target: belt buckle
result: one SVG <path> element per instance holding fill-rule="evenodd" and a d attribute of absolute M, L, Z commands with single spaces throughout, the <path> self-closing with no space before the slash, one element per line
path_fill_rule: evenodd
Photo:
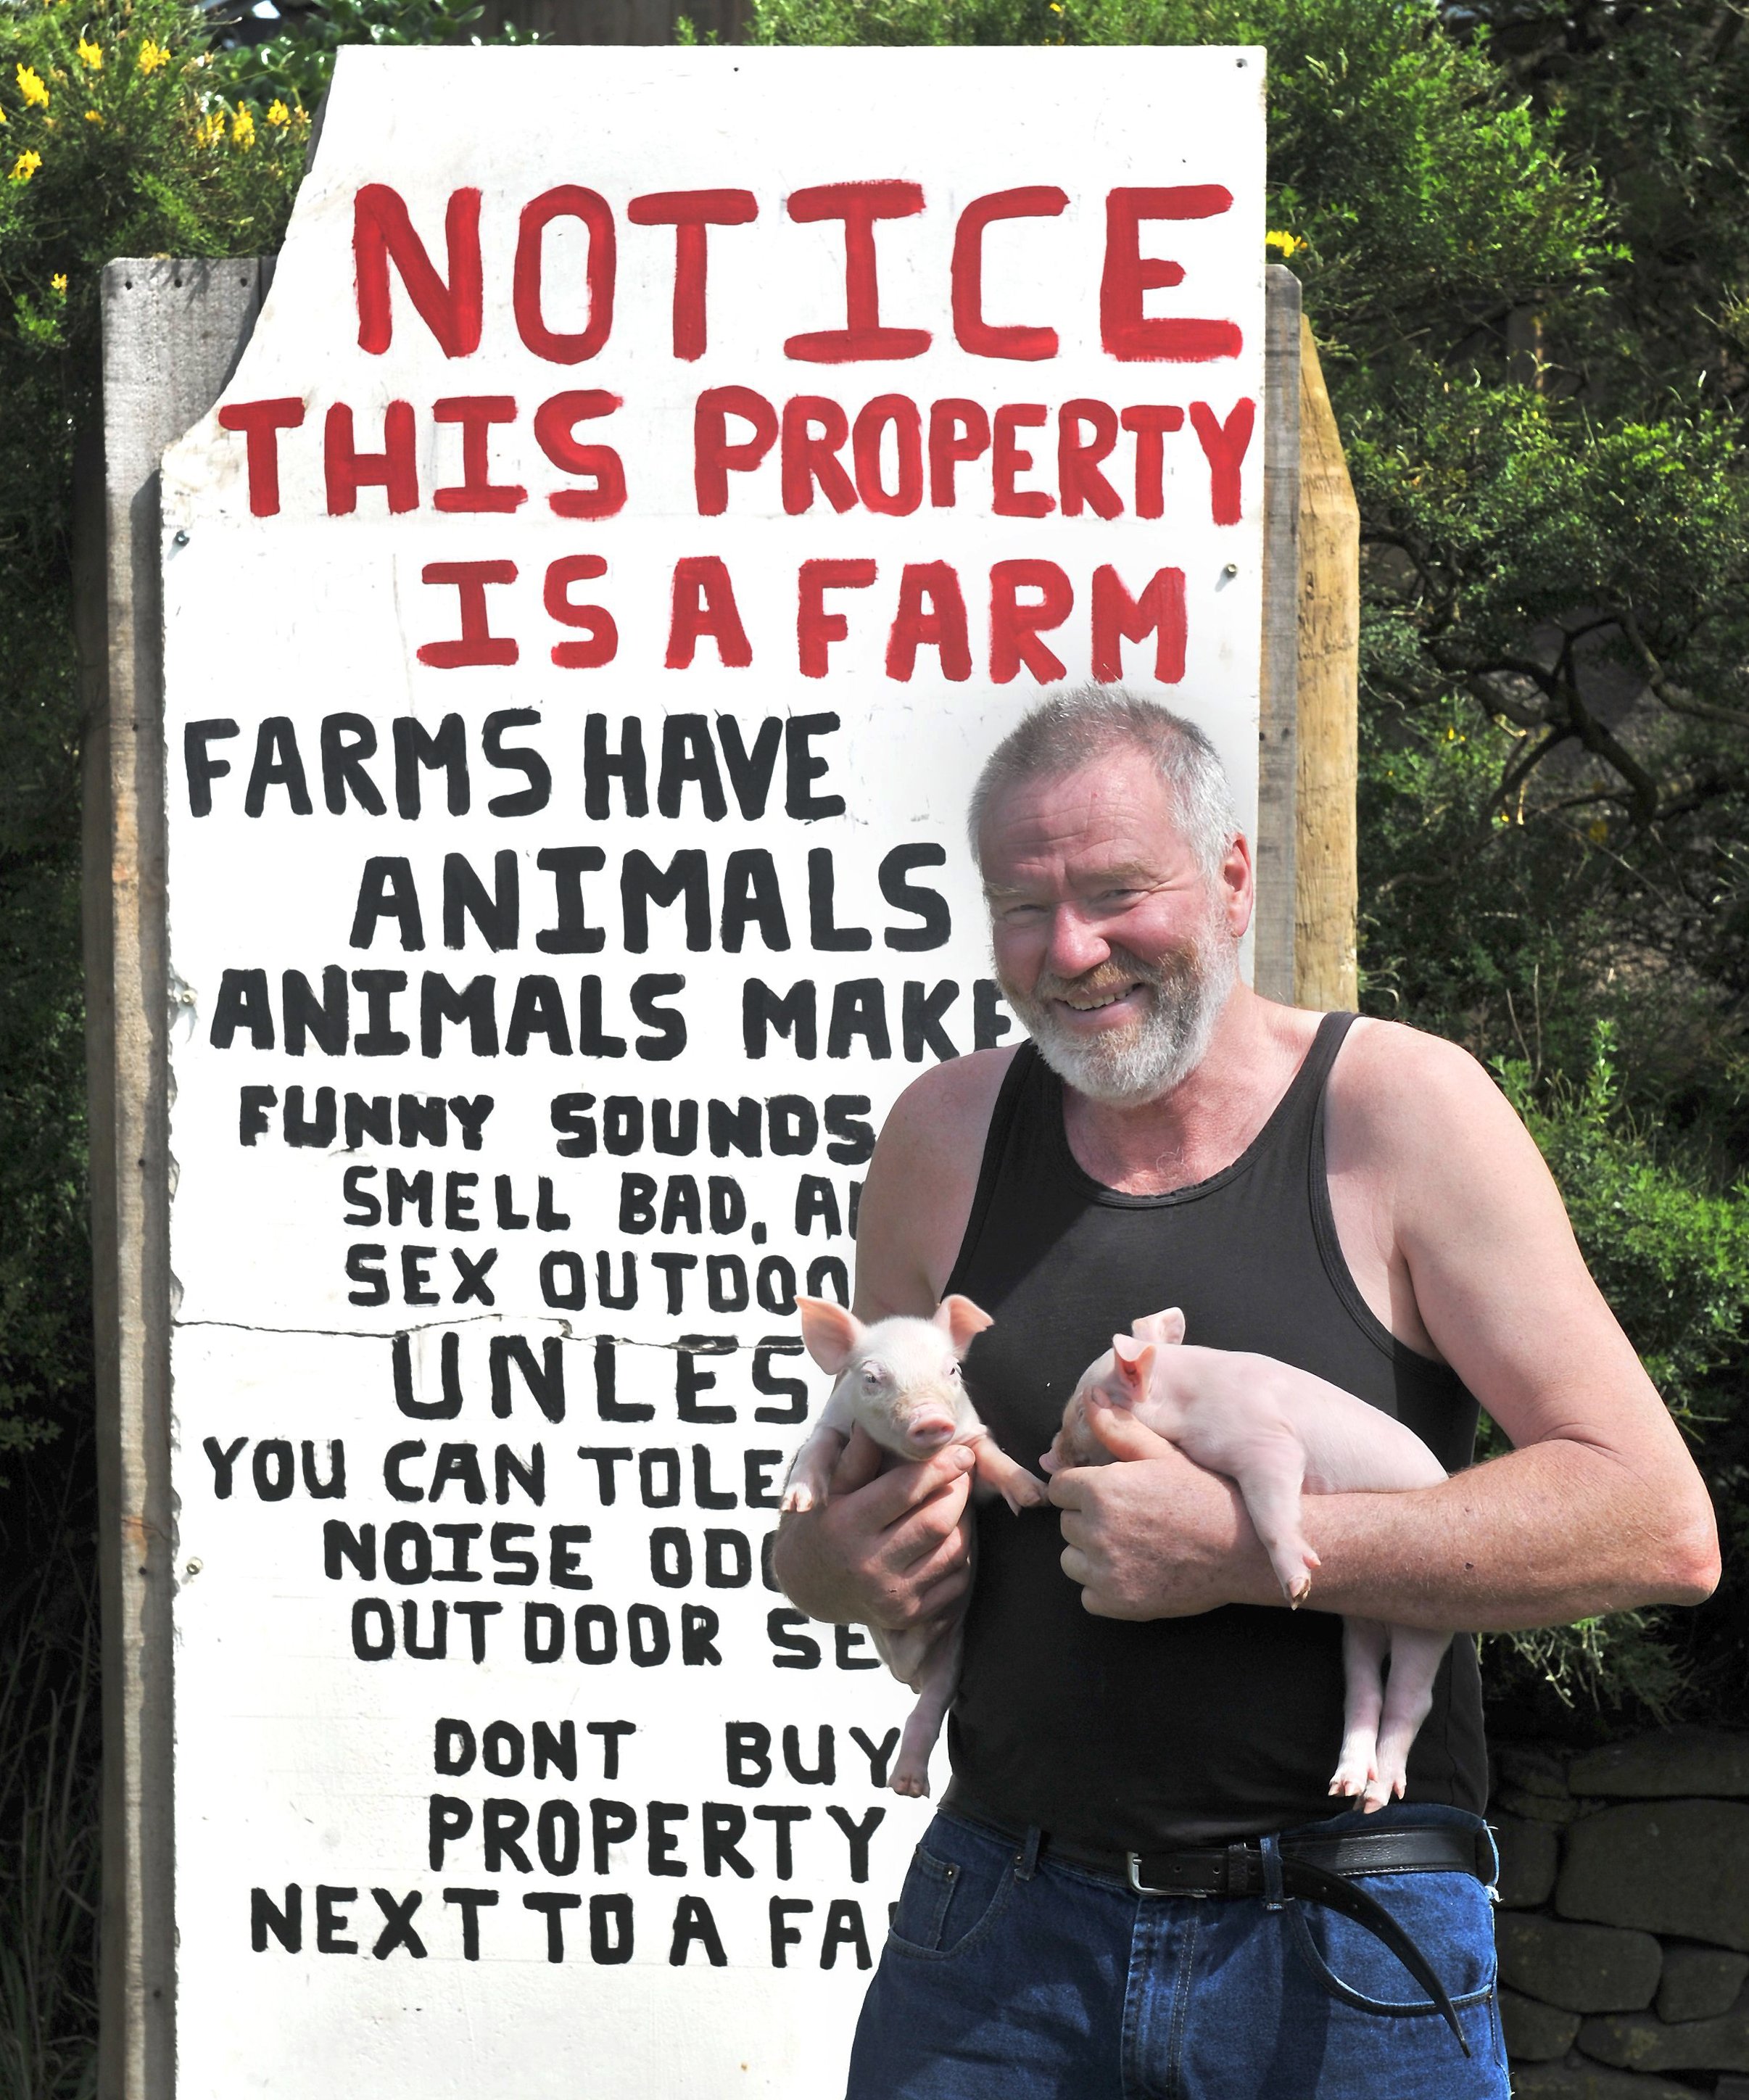
<path fill-rule="evenodd" d="M 1128 1884 L 1137 1895 L 1162 1897 L 1174 1896 L 1195 1900 L 1206 1900 L 1207 1890 L 1166 1888 L 1145 1882 L 1141 1877 L 1142 1855 L 1133 1851 L 1124 1854 Z"/>
<path fill-rule="evenodd" d="M 1138 1852 L 1130 1851 L 1125 1854 L 1128 1882 L 1133 1891 L 1143 1896 L 1164 1896 L 1174 1892 L 1143 1882 L 1141 1875 L 1142 1856 Z"/>

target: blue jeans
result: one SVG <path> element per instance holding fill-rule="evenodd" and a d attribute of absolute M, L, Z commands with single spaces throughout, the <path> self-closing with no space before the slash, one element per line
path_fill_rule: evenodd
<path fill-rule="evenodd" d="M 846 2100 L 1508 2100 L 1507 2065 L 1495 1996 L 1495 1954 L 1490 1894 L 1472 1874 L 1415 1871 L 1359 1878 L 1420 1945 L 1451 1996 L 1472 2054 L 1466 2058 L 1446 2023 L 1386 1946 L 1364 1928 L 1314 1902 L 1146 1897 L 946 1811 L 937 1815 L 914 1857 L 855 2036 Z M 1320 1835 L 1442 1823 L 1474 1829 L 1477 1820 L 1454 1808 L 1395 1804 L 1368 1818 L 1353 1810 L 1314 1826 Z"/>

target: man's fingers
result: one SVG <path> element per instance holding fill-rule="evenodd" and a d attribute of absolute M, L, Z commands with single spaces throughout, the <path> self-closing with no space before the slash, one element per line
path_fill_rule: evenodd
<path fill-rule="evenodd" d="M 970 1571 L 963 1561 L 952 1568 L 937 1581 L 916 1594 L 919 1621 L 944 1616 L 964 1598 L 970 1582 Z"/>
<path fill-rule="evenodd" d="M 849 1442 L 841 1454 L 830 1480 L 830 1492 L 833 1498 L 859 1490 L 879 1476 L 883 1458 L 882 1451 L 860 1423 L 854 1426 Z"/>
<path fill-rule="evenodd" d="M 1066 1546 L 1060 1557 L 1061 1564 L 1067 1577 L 1079 1586 L 1084 1587 L 1092 1578 L 1091 1567 L 1084 1554 L 1077 1546 Z"/>
<path fill-rule="evenodd" d="M 878 1549 L 882 1563 L 892 1569 L 912 1572 L 946 1546 L 957 1542 L 962 1557 L 969 1551 L 969 1532 L 965 1522 L 969 1484 L 951 1482 L 885 1531 Z"/>
<path fill-rule="evenodd" d="M 1130 1410 L 1114 1407 L 1091 1406 L 1087 1410 L 1088 1423 L 1099 1441 L 1115 1458 L 1123 1460 L 1152 1459 L 1173 1455 L 1176 1447 L 1140 1422 Z"/>
<path fill-rule="evenodd" d="M 964 1445 L 951 1445 L 928 1459 L 902 1464 L 883 1474 L 864 1487 L 859 1514 L 870 1524 L 886 1528 L 899 1524 L 920 1507 L 951 1487 L 960 1486 L 961 1503 L 969 1487 L 969 1475 L 975 1462 L 973 1453 Z"/>
<path fill-rule="evenodd" d="M 953 1531 L 904 1567 L 907 1581 L 919 1595 L 931 1585 L 948 1577 L 967 1573 L 970 1561 L 970 1542 L 963 1528 L 956 1526 Z"/>

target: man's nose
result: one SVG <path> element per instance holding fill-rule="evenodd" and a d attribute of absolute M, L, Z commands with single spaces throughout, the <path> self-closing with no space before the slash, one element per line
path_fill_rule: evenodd
<path fill-rule="evenodd" d="M 1109 958 L 1111 948 L 1098 922 L 1075 904 L 1059 905 L 1053 916 L 1047 960 L 1050 968 L 1060 977 L 1075 977 L 1098 966 Z"/>

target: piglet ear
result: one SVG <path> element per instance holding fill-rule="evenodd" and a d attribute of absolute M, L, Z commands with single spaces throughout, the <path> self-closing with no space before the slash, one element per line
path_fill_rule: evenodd
<path fill-rule="evenodd" d="M 1185 1316 L 1180 1308 L 1172 1308 L 1159 1312 L 1139 1318 L 1133 1324 L 1132 1335 L 1137 1339 L 1167 1347 L 1182 1343 L 1186 1329 Z"/>
<path fill-rule="evenodd" d="M 1113 1338 L 1114 1371 L 1122 1388 L 1126 1401 L 1131 1405 L 1146 1396 L 1155 1354 L 1154 1343 L 1119 1335 Z"/>
<path fill-rule="evenodd" d="M 963 1357 L 977 1335 L 994 1324 L 993 1317 L 963 1295 L 953 1295 L 943 1300 L 933 1317 L 934 1324 L 948 1334 L 956 1357 Z"/>
<path fill-rule="evenodd" d="M 823 1370 L 834 1375 L 840 1372 L 859 1345 L 864 1331 L 862 1323 L 847 1309 L 834 1303 L 798 1296 L 797 1302 L 805 1345 L 815 1363 Z"/>

